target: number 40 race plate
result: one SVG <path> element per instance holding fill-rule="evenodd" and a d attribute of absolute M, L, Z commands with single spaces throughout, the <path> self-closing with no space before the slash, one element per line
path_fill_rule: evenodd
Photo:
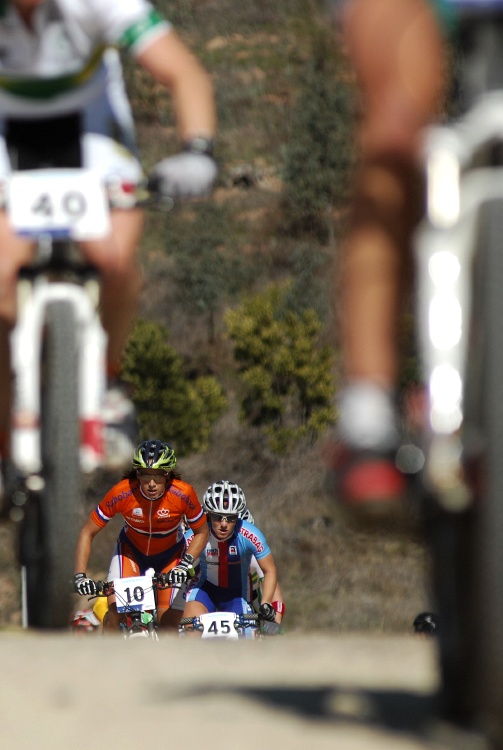
<path fill-rule="evenodd" d="M 73 238 L 77 240 L 96 239 L 107 235 L 110 228 L 108 203 L 99 174 L 91 170 L 79 169 L 40 169 L 14 173 L 9 180 L 8 195 L 8 210 L 11 223 L 17 233 L 26 236 L 35 236 L 45 233 Z"/>

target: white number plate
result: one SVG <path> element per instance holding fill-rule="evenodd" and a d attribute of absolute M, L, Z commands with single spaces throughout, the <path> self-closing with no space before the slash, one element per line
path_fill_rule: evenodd
<path fill-rule="evenodd" d="M 227 612 L 217 612 L 215 613 L 206 613 L 199 616 L 203 629 L 202 638 L 215 638 L 238 639 L 238 634 L 234 626 L 236 614 Z"/>
<path fill-rule="evenodd" d="M 142 611 L 155 609 L 155 599 L 151 576 L 137 576 L 135 577 L 120 578 L 113 581 L 117 607 L 118 612 L 124 612 L 133 610 Z"/>
<path fill-rule="evenodd" d="M 16 233 L 28 236 L 37 235 L 41 233 L 71 237 L 77 240 L 96 239 L 108 234 L 110 227 L 108 203 L 100 177 L 94 170 L 74 169 L 65 169 L 31 170 L 14 173 L 8 183 L 8 210 L 11 223 Z"/>

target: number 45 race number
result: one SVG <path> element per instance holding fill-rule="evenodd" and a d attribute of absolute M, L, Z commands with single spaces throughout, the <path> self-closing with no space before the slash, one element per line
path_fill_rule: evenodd
<path fill-rule="evenodd" d="M 234 624 L 236 618 L 235 614 L 227 612 L 218 612 L 214 613 L 207 613 L 200 615 L 200 619 L 203 626 L 202 638 L 216 638 L 237 639 L 238 635 L 236 630 Z"/>

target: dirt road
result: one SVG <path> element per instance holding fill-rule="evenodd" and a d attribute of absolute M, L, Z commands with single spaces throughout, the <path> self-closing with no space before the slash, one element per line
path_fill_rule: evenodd
<path fill-rule="evenodd" d="M 462 750 L 464 738 L 432 734 L 428 714 L 436 681 L 435 645 L 409 637 L 301 636 L 289 635 L 261 642 L 205 642 L 170 637 L 156 643 L 89 636 L 39 636 L 22 632 L 0 633 L 0 661 L 2 668 L 0 695 L 0 748 L 22 750 L 100 750 L 104 748 L 175 747 L 200 747 L 206 750 L 262 748 L 288 750 Z M 470 741 L 465 747 L 480 750 L 481 744 Z"/>

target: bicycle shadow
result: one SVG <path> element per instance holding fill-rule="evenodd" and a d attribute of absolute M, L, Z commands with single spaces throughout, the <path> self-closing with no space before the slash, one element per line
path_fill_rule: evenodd
<path fill-rule="evenodd" d="M 196 688 L 191 695 L 203 697 L 209 694 L 232 695 L 258 702 L 267 708 L 292 713 L 297 718 L 335 726 L 343 724 L 388 731 L 418 741 L 423 741 L 426 747 L 430 746 L 440 750 L 489 750 L 490 746 L 481 735 L 434 719 L 437 703 L 436 696 L 396 690 L 383 690 L 351 689 L 334 686 L 286 686 L 258 687 L 238 685 L 214 686 Z"/>

